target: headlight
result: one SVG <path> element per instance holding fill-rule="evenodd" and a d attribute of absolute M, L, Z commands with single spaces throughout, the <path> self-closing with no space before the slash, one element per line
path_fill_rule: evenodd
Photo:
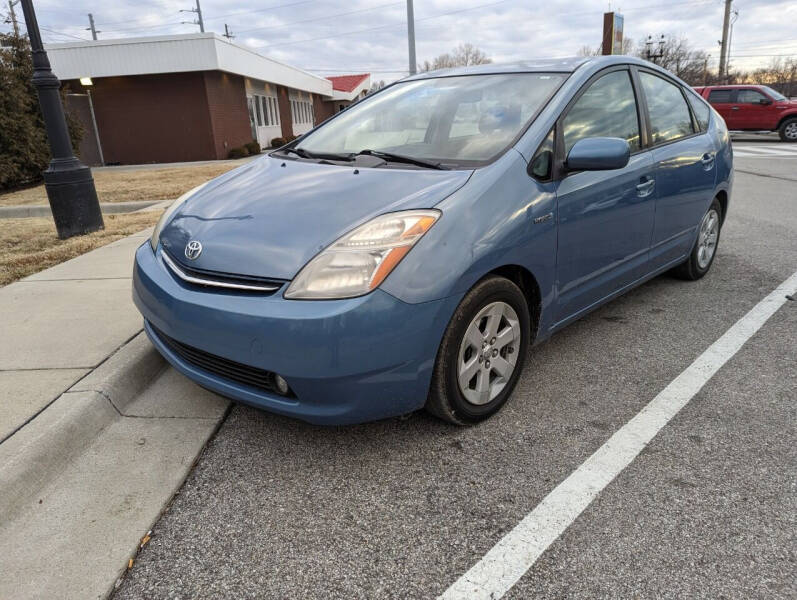
<path fill-rule="evenodd" d="M 160 235 L 164 227 L 168 224 L 176 210 L 190 197 L 207 185 L 208 181 L 183 194 L 168 207 L 159 220 L 155 227 L 150 241 L 153 251 L 156 251 L 159 241 Z"/>
<path fill-rule="evenodd" d="M 285 292 L 285 299 L 333 299 L 360 296 L 377 288 L 414 245 L 438 219 L 441 213 L 437 210 L 411 210 L 386 214 L 375 218 L 342 237 L 311 260 L 299 273 Z"/>

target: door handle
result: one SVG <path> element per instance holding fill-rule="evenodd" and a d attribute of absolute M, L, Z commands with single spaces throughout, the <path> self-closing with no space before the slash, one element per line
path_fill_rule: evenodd
<path fill-rule="evenodd" d="M 703 169 L 707 171 L 714 167 L 715 155 L 711 153 L 706 153 L 701 157 L 701 162 L 703 165 Z"/>
<path fill-rule="evenodd" d="M 740 110 L 740 107 L 736 106 L 734 106 L 730 108 L 732 109 L 730 110 L 738 111 L 736 110 Z"/>
<path fill-rule="evenodd" d="M 636 186 L 637 192 L 637 196 L 641 198 L 647 197 L 653 192 L 655 185 L 655 179 L 648 177 L 642 178 L 640 183 Z"/>

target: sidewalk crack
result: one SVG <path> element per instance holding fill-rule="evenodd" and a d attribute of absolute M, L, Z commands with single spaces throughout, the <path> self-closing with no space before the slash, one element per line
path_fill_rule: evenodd
<path fill-rule="evenodd" d="M 107 400 L 117 413 L 121 416 L 125 416 L 114 403 L 110 396 L 105 392 L 101 390 L 91 390 L 100 395 Z"/>

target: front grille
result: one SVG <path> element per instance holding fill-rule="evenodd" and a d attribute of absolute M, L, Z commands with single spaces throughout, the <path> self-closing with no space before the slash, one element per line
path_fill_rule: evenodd
<path fill-rule="evenodd" d="M 199 368 L 228 380 L 267 392 L 279 395 L 274 380 L 275 374 L 269 371 L 253 367 L 223 358 L 185 344 L 171 338 L 150 324 L 154 332 L 167 347 L 185 361 Z"/>
<path fill-rule="evenodd" d="M 164 247 L 162 249 L 164 261 L 174 275 L 185 281 L 192 284 L 223 289 L 250 292 L 266 295 L 271 295 L 284 285 L 285 280 L 245 275 L 233 274 L 205 270 L 187 266 L 176 258 Z"/>

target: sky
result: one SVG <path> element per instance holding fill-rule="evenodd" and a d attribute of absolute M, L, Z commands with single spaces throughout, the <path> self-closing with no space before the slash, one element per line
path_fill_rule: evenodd
<path fill-rule="evenodd" d="M 501 0 L 414 0 L 417 61 L 430 60 L 466 41 L 480 48 L 495 62 L 508 62 L 530 58 L 574 56 L 583 45 L 599 46 L 602 33 L 602 13 L 611 8 L 625 16 L 625 36 L 637 41 L 662 34 L 688 38 L 692 46 L 711 53 L 710 68 L 718 64 L 724 0 L 628 0 L 610 3 L 596 0 Z M 273 58 L 321 75 L 370 72 L 373 80 L 395 80 L 408 74 L 406 0 L 200 0 L 206 29 L 222 34 L 227 23 L 236 42 Z M 92 12 L 101 39 L 197 32 L 198 26 L 180 21 L 193 21 L 196 14 L 179 10 L 192 8 L 194 0 L 33 0 L 45 42 L 54 43 L 90 39 L 87 13 Z M 731 67 L 750 69 L 768 64 L 774 56 L 797 56 L 797 0 L 734 0 L 732 7 L 739 12 L 732 33 Z M 4 16 L 6 0 L 2 0 L 0 15 Z M 17 18 L 22 21 L 21 7 L 17 6 Z M 10 25 L 2 23 L 4 30 L 10 30 Z"/>

